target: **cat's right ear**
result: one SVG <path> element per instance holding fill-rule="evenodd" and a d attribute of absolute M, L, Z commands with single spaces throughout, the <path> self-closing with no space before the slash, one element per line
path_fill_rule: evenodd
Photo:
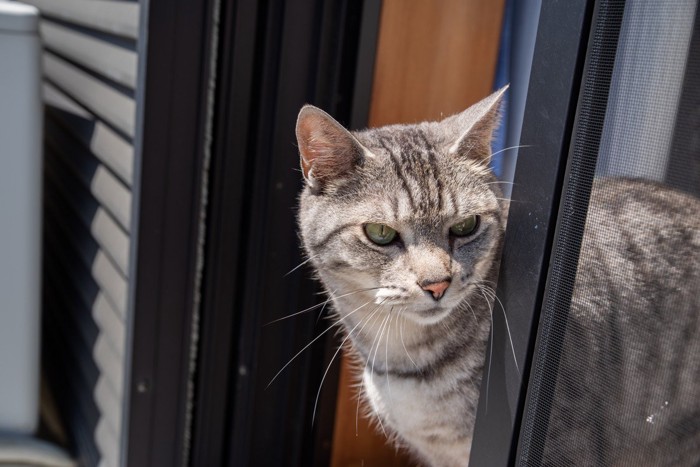
<path fill-rule="evenodd" d="M 354 136 L 328 114 L 320 109 L 310 105 L 305 105 L 301 110 L 298 117 L 296 127 L 296 134 L 300 155 L 301 168 L 304 178 L 309 186 L 315 191 L 320 191 L 328 182 L 346 175 L 362 161 L 364 149 Z"/>
<path fill-rule="evenodd" d="M 442 121 L 443 128 L 454 138 L 449 149 L 449 153 L 463 155 L 475 160 L 488 164 L 491 156 L 491 144 L 494 132 L 499 122 L 499 112 L 503 97 L 508 88 L 507 85 L 462 112 Z"/>

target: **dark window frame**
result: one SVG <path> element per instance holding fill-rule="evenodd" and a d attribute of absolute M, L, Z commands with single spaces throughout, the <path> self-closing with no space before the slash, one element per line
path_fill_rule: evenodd
<path fill-rule="evenodd" d="M 497 291 L 500 302 L 494 308 L 492 337 L 487 345 L 494 352 L 487 351 L 470 461 L 474 465 L 503 466 L 514 464 L 520 433 L 520 428 L 542 305 L 569 153 L 594 4 L 593 0 L 560 1 L 543 0 L 541 8 L 522 131 L 520 141 L 527 146 L 520 149 L 516 169 Z M 503 314 L 508 316 L 509 336 Z"/>
<path fill-rule="evenodd" d="M 185 465 L 188 446 L 189 414 L 187 403 L 191 379 L 190 354 L 196 332 L 198 239 L 201 233 L 199 220 L 203 212 L 202 185 L 205 173 L 207 115 L 210 108 L 208 94 L 215 1 L 189 2 L 185 0 L 149 0 L 142 3 L 138 49 L 139 57 L 133 200 L 135 227 L 131 248 L 131 267 L 132 287 L 129 307 L 125 401 L 127 409 L 123 426 L 122 462 L 128 466 Z"/>
<path fill-rule="evenodd" d="M 137 229 L 132 249 L 134 286 L 131 292 L 126 420 L 122 453 L 125 465 L 247 465 L 253 462 L 263 465 L 326 465 L 330 458 L 337 380 L 337 363 L 326 378 L 315 423 L 310 420 L 315 390 L 338 342 L 331 333 L 310 349 L 266 390 L 267 381 L 318 331 L 315 315 L 263 329 L 263 323 L 298 310 L 318 300 L 309 268 L 286 277 L 284 273 L 302 260 L 291 206 L 301 186 L 294 136 L 294 121 L 302 103 L 317 104 L 354 129 L 367 124 L 381 0 L 205 1 L 198 2 L 151 0 L 142 4 L 134 206 Z"/>

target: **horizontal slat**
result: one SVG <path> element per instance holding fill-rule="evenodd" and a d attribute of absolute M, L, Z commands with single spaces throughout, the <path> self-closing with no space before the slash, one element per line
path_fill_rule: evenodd
<path fill-rule="evenodd" d="M 95 362 L 90 358 L 91 350 L 97 340 L 99 330 L 85 323 L 81 316 L 88 315 L 84 307 L 70 286 L 66 286 L 59 277 L 66 269 L 53 267 L 49 275 L 52 279 L 52 284 L 47 288 L 48 294 L 51 298 L 51 304 L 50 311 L 46 314 L 49 321 L 53 323 L 52 330 L 65 330 L 59 338 L 68 343 L 68 348 L 72 354 L 68 360 L 74 362 L 75 377 L 80 380 L 83 386 L 92 386 L 96 384 L 99 376 L 98 368 Z M 67 333 L 70 328 L 71 332 Z"/>
<path fill-rule="evenodd" d="M 95 367 L 95 375 L 100 374 L 90 356 L 90 349 L 85 349 L 79 344 L 79 340 L 72 336 L 74 325 L 66 316 L 70 314 L 66 309 L 59 306 L 48 313 L 47 320 L 51 334 L 48 339 L 52 342 L 52 347 L 56 350 L 53 354 L 59 356 L 57 361 L 51 360 L 51 370 L 54 374 L 54 380 L 61 387 L 58 392 L 59 402 L 64 405 L 63 413 L 67 415 L 74 435 L 78 434 L 79 451 L 86 450 L 96 457 L 94 438 L 94 429 L 100 416 L 100 410 L 94 400 L 92 392 L 95 383 L 85 379 L 83 373 L 86 362 L 91 367 Z M 82 462 L 89 462 L 84 457 Z"/>
<path fill-rule="evenodd" d="M 52 366 L 47 369 L 52 382 L 52 388 L 55 394 L 58 405 L 62 407 L 62 413 L 71 433 L 72 443 L 75 447 L 77 457 L 80 459 L 80 465 L 91 466 L 96 465 L 99 460 L 99 454 L 94 441 L 94 430 L 98 420 L 85 413 L 81 407 L 91 398 L 81 395 L 82 385 L 75 382 L 69 376 L 73 364 L 66 358 L 58 364 Z M 56 336 L 52 336 L 47 339 L 51 343 L 52 353 L 65 355 L 65 344 L 52 342 Z"/>
<path fill-rule="evenodd" d="M 133 89 L 135 88 L 137 75 L 137 52 L 113 45 L 104 41 L 43 19 L 40 24 L 40 32 L 46 47 L 59 54 L 116 82 Z"/>
<path fill-rule="evenodd" d="M 131 194 L 104 166 L 100 165 L 94 168 L 94 171 L 90 170 L 80 171 L 83 177 L 83 181 L 88 183 L 91 192 L 100 203 L 108 209 L 124 229 L 130 230 Z"/>
<path fill-rule="evenodd" d="M 107 381 L 105 376 L 101 376 L 95 388 L 94 395 L 97 406 L 100 410 L 107 421 L 111 430 L 115 433 L 121 433 L 123 405 L 123 401 L 117 398 Z"/>
<path fill-rule="evenodd" d="M 101 207 L 96 213 L 90 225 L 90 232 L 104 250 L 108 253 L 120 270 L 121 274 L 126 277 L 128 273 L 129 247 L 129 238 L 113 219 Z"/>
<path fill-rule="evenodd" d="M 123 399 L 123 384 L 124 364 L 123 360 L 118 357 L 107 343 L 104 336 L 99 336 L 93 350 L 92 354 L 95 362 L 105 378 L 107 383 L 119 399 Z"/>
<path fill-rule="evenodd" d="M 44 52 L 43 57 L 44 72 L 47 78 L 80 104 L 133 139 L 135 123 L 135 103 L 133 99 L 117 91 L 113 88 L 51 53 Z"/>
<path fill-rule="evenodd" d="M 53 108 L 50 114 L 76 139 L 98 159 L 108 167 L 130 187 L 133 179 L 133 149 L 132 145 L 103 123 L 97 119 L 79 104 L 49 83 L 44 82 L 43 89 L 45 103 Z"/>
<path fill-rule="evenodd" d="M 119 440 L 116 434 L 113 433 L 106 420 L 103 417 L 99 422 L 95 432 L 95 440 L 99 450 L 101 452 L 103 459 L 109 467 L 119 467 Z"/>
<path fill-rule="evenodd" d="M 86 307 L 83 299 L 76 286 L 67 279 L 67 273 L 72 269 L 71 264 L 72 260 L 66 252 L 62 251 L 57 258 L 52 255 L 49 256 L 54 262 L 48 272 L 52 282 L 51 286 L 57 291 L 53 297 L 62 307 L 63 318 L 71 322 L 74 332 L 72 337 L 76 344 L 85 349 L 91 349 L 96 341 L 100 331 L 92 318 L 89 307 Z M 54 222 L 47 218 L 46 228 L 54 228 Z M 53 244 L 60 245 L 59 241 L 54 241 Z M 88 376 L 94 376 L 91 372 Z"/>
<path fill-rule="evenodd" d="M 110 302 L 112 303 L 122 316 L 126 315 L 128 288 L 128 284 L 115 268 L 111 262 L 102 251 L 98 251 L 93 261 L 91 270 L 97 282 L 105 293 Z"/>
<path fill-rule="evenodd" d="M 69 427 L 77 453 L 81 465 L 96 465 L 99 459 L 99 454 L 94 441 L 94 429 L 96 428 L 99 415 L 91 397 L 82 393 L 85 389 L 85 385 L 72 377 L 75 365 L 66 349 L 67 344 L 57 340 L 56 332 L 52 332 L 47 338 L 47 346 L 52 354 L 62 356 L 61 360 L 46 367 L 52 384 L 52 388 L 55 393 L 57 404 L 62 407 L 61 412 Z M 94 408 L 86 411 L 85 406 L 92 404 Z"/>
<path fill-rule="evenodd" d="M 95 118 L 85 109 L 49 83 L 45 82 L 42 85 L 43 100 L 46 105 L 54 107 L 66 113 L 80 118 L 91 124 Z"/>
<path fill-rule="evenodd" d="M 73 23 L 120 36 L 136 39 L 138 35 L 139 14 L 140 10 L 138 3 L 106 0 L 23 0 L 23 2 L 33 5 L 39 8 L 43 15 L 54 17 Z"/>
<path fill-rule="evenodd" d="M 95 281 L 89 274 L 82 262 L 73 254 L 69 254 L 66 250 L 71 251 L 56 238 L 59 234 L 62 239 L 63 235 L 57 232 L 57 235 L 51 235 L 46 248 L 47 268 L 51 280 L 47 282 L 47 286 L 53 286 L 63 291 L 62 293 L 75 293 L 79 298 L 83 308 L 90 309 L 92 308 L 91 304 L 99 292 L 99 288 Z M 50 219 L 47 215 L 47 221 L 46 230 L 48 230 Z M 90 342 L 86 344 L 90 346 L 95 342 Z"/>
<path fill-rule="evenodd" d="M 62 247 L 70 249 L 65 254 L 77 254 L 81 260 L 79 265 L 71 261 L 74 270 L 69 271 L 70 274 L 77 274 L 76 269 L 88 267 L 93 279 L 108 300 L 123 317 L 126 312 L 126 305 L 128 285 L 124 278 L 120 275 L 112 263 L 96 244 L 92 244 L 85 236 L 77 231 L 65 231 L 61 236 L 64 240 Z M 65 230 L 65 225 L 56 221 L 55 216 L 50 225 L 54 227 L 54 235 L 58 234 L 57 229 Z M 92 304 L 86 309 L 91 310 Z"/>
<path fill-rule="evenodd" d="M 95 303 L 92 310 L 92 315 L 95 321 L 99 326 L 101 331 L 106 337 L 116 352 L 120 357 L 124 357 L 125 337 L 125 327 L 121 317 L 117 315 L 109 302 L 101 292 L 96 299 Z"/>
<path fill-rule="evenodd" d="M 62 221 L 72 233 L 77 230 L 90 234 L 91 240 L 108 255 L 118 268 L 125 277 L 128 269 L 128 260 L 129 238 L 117 224 L 88 193 L 81 198 L 75 195 L 76 190 L 70 190 L 61 185 L 62 180 L 57 181 L 48 177 L 46 186 L 47 204 L 53 206 L 55 211 L 59 212 Z"/>
<path fill-rule="evenodd" d="M 113 264 L 94 242 L 91 244 L 89 239 L 79 232 L 67 230 L 65 224 L 58 221 L 56 217 L 61 215 L 49 212 L 47 216 L 47 225 L 51 225 L 54 233 L 51 237 L 55 239 L 56 245 L 60 250 L 59 254 L 64 260 L 68 276 L 74 279 L 77 290 L 83 292 L 82 298 L 88 310 L 92 310 L 99 292 L 103 292 L 108 302 L 121 317 L 126 316 L 126 306 L 128 291 L 128 283 L 119 273 Z"/>
<path fill-rule="evenodd" d="M 99 369 L 91 357 L 90 349 L 85 349 L 76 337 L 73 330 L 69 335 L 70 321 L 64 317 L 67 313 L 64 305 L 59 305 L 46 314 L 46 322 L 51 328 L 49 339 L 53 346 L 62 349 L 61 354 L 54 354 L 50 361 L 51 367 L 54 368 L 58 366 L 62 367 L 63 378 L 75 386 L 74 392 L 80 401 L 87 418 L 95 418 L 98 414 L 97 407 L 92 398 L 92 390 L 99 378 Z"/>
<path fill-rule="evenodd" d="M 111 214 L 124 230 L 129 231 L 131 219 L 131 195 L 129 189 L 122 184 L 112 173 L 72 141 L 54 126 L 47 122 L 45 134 L 51 149 L 65 166 L 71 169 L 71 171 L 100 204 Z M 65 185 L 70 185 L 70 173 L 66 173 Z"/>
<path fill-rule="evenodd" d="M 64 254 L 54 266 L 50 276 L 53 284 L 59 285 L 60 291 L 60 299 L 69 311 L 72 320 L 78 327 L 83 344 L 88 353 L 100 335 L 105 338 L 119 358 L 123 358 L 124 353 L 125 335 L 124 324 L 117 315 L 113 307 L 102 291 L 96 292 L 95 285 L 87 288 L 91 294 L 97 293 L 93 304 L 87 303 L 91 300 L 83 294 L 86 288 L 82 286 L 78 292 L 75 284 L 67 278 L 79 278 L 84 277 L 84 273 L 76 273 L 83 267 L 76 265 L 77 261 L 67 258 L 68 252 L 74 248 L 61 248 Z M 47 218 L 47 227 L 54 228 L 53 215 Z M 60 264 L 62 273 L 56 273 L 55 268 Z"/>

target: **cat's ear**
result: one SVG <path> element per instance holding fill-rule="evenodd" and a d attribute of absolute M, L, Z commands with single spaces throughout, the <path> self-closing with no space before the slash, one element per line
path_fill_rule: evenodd
<path fill-rule="evenodd" d="M 356 166 L 361 163 L 365 150 L 355 137 L 327 113 L 311 105 L 305 105 L 301 110 L 298 117 L 296 127 L 296 134 L 300 155 L 302 173 L 308 185 L 315 190 L 321 190 L 325 183 L 348 174 Z"/>
<path fill-rule="evenodd" d="M 459 114 L 449 117 L 441 122 L 448 132 L 454 139 L 450 144 L 448 152 L 452 154 L 457 154 L 488 163 L 491 156 L 491 144 L 494 132 L 500 122 L 500 109 L 503 96 L 508 88 L 507 85 Z"/>

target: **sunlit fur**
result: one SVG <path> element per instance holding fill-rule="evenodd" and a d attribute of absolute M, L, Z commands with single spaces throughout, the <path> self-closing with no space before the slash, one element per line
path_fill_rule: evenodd
<path fill-rule="evenodd" d="M 319 109 L 303 108 L 297 128 L 303 171 L 308 184 L 300 197 L 299 225 L 306 253 L 331 298 L 335 314 L 345 330 L 347 349 L 354 355 L 361 370 L 360 388 L 380 431 L 411 450 L 426 463 L 437 466 L 465 465 L 468 459 L 487 340 L 490 331 L 494 285 L 507 208 L 489 166 L 491 132 L 495 128 L 502 90 L 461 114 L 438 122 L 388 126 L 349 134 Z M 366 223 L 383 223 L 398 231 L 399 240 L 383 247 L 372 242 L 363 231 Z M 479 227 L 470 236 L 454 237 L 448 229 L 472 215 L 479 216 Z M 418 284 L 449 279 L 451 283 L 439 301 Z"/>
<path fill-rule="evenodd" d="M 435 466 L 462 466 L 467 464 L 482 373 L 488 382 L 489 372 L 483 369 L 492 313 L 501 311 L 494 289 L 507 208 L 488 165 L 490 143 L 502 90 L 462 113 L 439 122 L 389 126 L 350 134 L 321 110 L 306 106 L 300 113 L 297 131 L 306 185 L 300 199 L 299 222 L 304 248 L 330 298 L 336 322 L 344 331 L 344 347 L 356 363 L 358 392 L 377 428 L 398 445 L 409 448 L 423 463 Z M 594 181 L 551 408 L 542 458 L 542 465 L 700 465 L 700 318 L 700 202 L 694 197 L 649 182 L 611 179 Z M 398 232 L 400 241 L 383 246 L 376 245 L 363 233 L 365 223 L 384 223 Z M 475 234 L 461 238 L 449 235 L 449 228 L 474 214 L 480 217 Z M 438 302 L 420 283 L 452 279 L 443 297 Z"/>

